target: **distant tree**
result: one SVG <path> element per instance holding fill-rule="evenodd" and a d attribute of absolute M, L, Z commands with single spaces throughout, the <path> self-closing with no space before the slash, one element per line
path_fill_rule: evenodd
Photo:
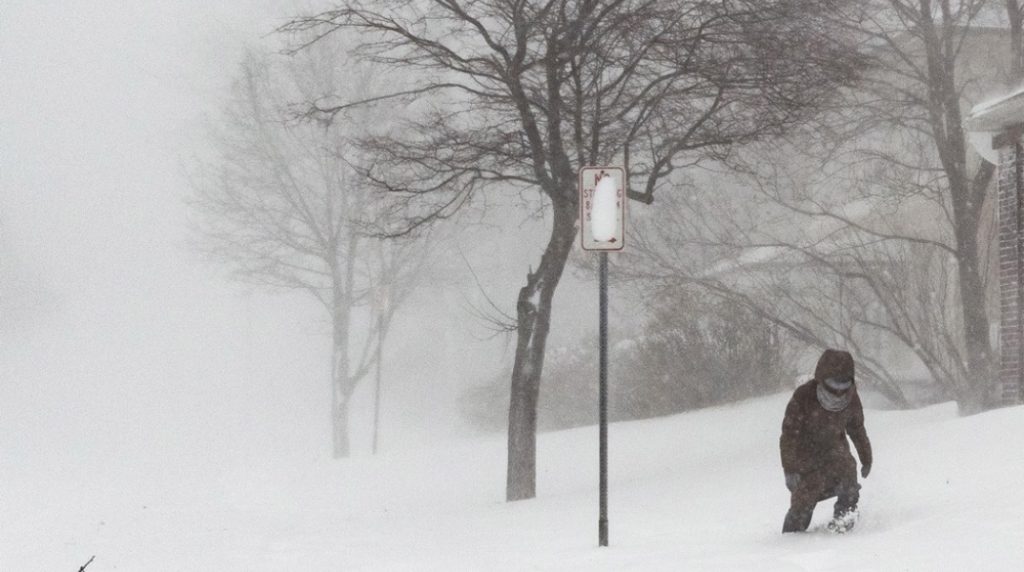
<path fill-rule="evenodd" d="M 795 377 L 793 357 L 785 341 L 785 331 L 756 312 L 727 298 L 718 297 L 691 284 L 676 284 L 656 293 L 658 301 L 640 334 L 629 346 L 629 354 L 623 359 L 621 408 L 647 417 L 735 401 L 776 392 L 781 388 L 790 386 Z"/>
<path fill-rule="evenodd" d="M 314 118 L 333 117 L 366 104 L 417 99 L 420 111 L 400 129 L 362 139 L 361 147 L 371 159 L 363 173 L 394 198 L 396 206 L 394 234 L 408 233 L 452 216 L 482 192 L 539 193 L 540 206 L 551 215 L 551 236 L 538 264 L 527 275 L 515 305 L 516 354 L 511 374 L 508 440 L 507 500 L 527 499 L 535 496 L 537 407 L 554 295 L 573 246 L 578 216 L 577 175 L 580 166 L 618 162 L 628 167 L 628 198 L 650 204 L 675 170 L 707 156 L 725 154 L 731 145 L 782 132 L 829 99 L 837 83 L 849 82 L 859 67 L 840 30 L 829 29 L 823 15 L 840 3 L 805 0 L 452 0 L 364 2 L 348 0 L 327 11 L 296 19 L 281 28 L 297 35 L 297 52 L 339 31 L 361 32 L 357 53 L 366 60 L 404 73 L 409 84 L 365 100 L 314 101 L 308 113 Z"/>
<path fill-rule="evenodd" d="M 195 170 L 192 206 L 198 217 L 196 226 L 201 238 L 199 247 L 230 267 L 235 278 L 263 287 L 304 292 L 320 303 L 329 317 L 332 331 L 331 406 L 333 457 L 347 457 L 350 451 L 348 424 L 350 399 L 358 383 L 369 373 L 379 352 L 374 351 L 397 309 L 415 287 L 415 278 L 425 267 L 425 245 L 404 241 L 383 241 L 375 236 L 375 222 L 381 208 L 370 189 L 349 165 L 357 152 L 350 141 L 358 129 L 349 123 L 312 124 L 293 121 L 292 103 L 344 91 L 355 73 L 341 74 L 342 49 L 326 43 L 295 58 L 250 54 L 244 62 L 219 126 L 212 138 L 215 154 Z M 360 309 L 371 307 L 379 313 L 378 319 L 362 316 Z"/>
<path fill-rule="evenodd" d="M 680 200 L 679 208 L 660 211 L 631 237 L 637 253 L 621 271 L 650 284 L 691 285 L 755 314 L 815 357 L 823 348 L 838 347 L 850 349 L 858 359 L 858 380 L 887 397 L 895 406 L 906 407 L 912 404 L 904 390 L 907 361 L 890 359 L 901 351 L 918 357 L 946 395 L 956 395 L 956 379 L 948 374 L 956 353 L 942 353 L 956 340 L 948 334 L 959 323 L 954 304 L 949 304 L 955 289 L 949 278 L 950 264 L 932 246 L 905 241 L 887 241 L 871 235 L 795 213 L 762 196 L 766 190 L 725 185 L 709 187 L 731 196 L 717 203 Z M 876 232 L 891 228 L 893 217 L 876 208 L 855 219 L 868 221 Z M 770 182 L 773 194 L 780 189 L 806 191 L 796 179 Z M 699 219 L 701 224 L 681 224 Z"/>
<path fill-rule="evenodd" d="M 909 404 L 894 373 L 868 348 L 879 345 L 899 346 L 919 360 L 947 398 L 957 399 L 965 413 L 981 410 L 993 373 L 994 352 L 989 333 L 993 303 L 988 299 L 988 255 L 994 243 L 991 202 L 986 203 L 995 168 L 970 150 L 964 125 L 965 110 L 990 93 L 1021 81 L 1021 11 L 1015 0 L 1007 0 L 1009 27 L 1001 16 L 1002 5 L 993 1 L 883 0 L 845 6 L 832 15 L 870 51 L 872 64 L 856 87 L 845 90 L 835 109 L 784 145 L 748 152 L 745 170 L 749 176 L 735 183 L 752 191 L 712 216 L 718 224 L 688 227 L 673 240 L 677 249 L 684 234 L 690 248 L 709 248 L 726 257 L 761 249 L 774 249 L 784 267 L 750 263 L 735 272 L 731 283 L 694 266 L 677 265 L 681 273 L 770 314 L 814 347 L 839 344 L 861 351 L 875 384 L 899 405 Z M 815 276 L 815 282 L 793 280 L 793 267 Z"/>
<path fill-rule="evenodd" d="M 793 344 L 786 343 L 783 329 L 746 307 L 726 298 L 721 298 L 693 285 L 676 285 L 645 294 L 658 301 L 649 310 L 643 325 L 635 333 L 619 332 L 610 356 L 609 418 L 614 421 L 642 419 L 671 414 L 777 392 L 795 379 Z M 591 335 L 570 346 L 550 347 L 546 369 L 549 381 L 541 387 L 538 411 L 538 427 L 543 430 L 560 429 L 596 423 L 597 412 L 597 351 Z M 462 413 L 474 426 L 487 430 L 500 429 L 499 413 L 508 407 L 508 395 L 499 377 L 485 385 L 468 389 L 461 398 Z"/>

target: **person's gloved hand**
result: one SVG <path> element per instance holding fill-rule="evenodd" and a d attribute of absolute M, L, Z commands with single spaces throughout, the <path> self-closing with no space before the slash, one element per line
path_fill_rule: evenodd
<path fill-rule="evenodd" d="M 864 464 L 861 470 L 861 474 L 863 478 L 867 478 L 871 470 L 871 464 Z"/>
<path fill-rule="evenodd" d="M 799 474 L 795 473 L 785 473 L 785 480 L 787 489 L 791 492 L 795 491 L 799 483 L 801 478 Z"/>

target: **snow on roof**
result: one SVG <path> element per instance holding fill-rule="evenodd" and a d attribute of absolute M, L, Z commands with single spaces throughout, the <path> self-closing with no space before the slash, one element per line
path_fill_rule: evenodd
<path fill-rule="evenodd" d="M 804 248 L 815 250 L 827 256 L 831 250 L 841 248 L 846 242 L 835 234 L 849 227 L 848 223 L 835 217 L 822 214 L 813 217 L 804 227 L 803 239 L 808 246 L 801 248 L 799 240 L 790 246 L 762 246 L 743 248 L 738 256 L 718 261 L 701 274 L 705 277 L 720 276 L 739 271 L 753 269 L 767 265 L 776 266 L 798 264 L 803 257 L 800 251 Z M 934 210 L 934 203 L 929 199 L 918 197 L 904 199 L 895 210 L 891 210 L 884 214 L 877 212 L 880 206 L 876 197 L 859 197 L 835 208 L 831 211 L 846 220 L 870 228 L 876 227 L 877 218 L 884 217 L 893 230 L 913 236 L 921 233 L 928 234 L 932 220 L 923 214 Z"/>
<path fill-rule="evenodd" d="M 738 257 L 724 260 L 714 265 L 704 273 L 705 277 L 713 276 L 756 265 L 768 262 L 780 257 L 789 249 L 781 246 L 767 246 L 763 247 L 753 247 L 744 249 Z"/>
<path fill-rule="evenodd" d="M 831 210 L 837 215 L 855 223 L 863 222 L 870 219 L 874 210 L 877 206 L 877 199 L 863 197 L 854 199 Z M 846 227 L 846 223 L 834 217 L 825 215 L 818 215 L 807 226 L 806 235 L 813 240 L 819 240 L 832 234 Z"/>
<path fill-rule="evenodd" d="M 967 121 L 968 128 L 972 131 L 999 131 L 1008 126 L 1024 122 L 1024 84 L 1007 94 L 992 98 L 974 106 L 968 116 Z"/>

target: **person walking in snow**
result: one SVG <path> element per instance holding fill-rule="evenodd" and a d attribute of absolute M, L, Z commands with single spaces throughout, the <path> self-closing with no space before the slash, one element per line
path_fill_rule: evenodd
<path fill-rule="evenodd" d="M 837 497 L 829 530 L 843 533 L 856 522 L 860 485 L 857 480 L 857 464 L 851 453 L 847 440 L 848 434 L 853 442 L 862 465 L 861 474 L 865 479 L 870 472 L 872 464 L 871 445 L 864 426 L 863 406 L 857 392 L 854 375 L 854 360 L 847 351 L 826 349 L 817 363 L 814 378 L 795 389 L 786 409 L 780 441 L 780 450 L 786 485 L 791 494 L 790 507 L 783 524 L 783 533 L 805 531 L 809 526 L 816 503 Z"/>

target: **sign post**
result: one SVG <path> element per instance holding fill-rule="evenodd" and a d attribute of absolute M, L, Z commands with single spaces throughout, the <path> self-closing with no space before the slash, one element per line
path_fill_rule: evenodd
<path fill-rule="evenodd" d="M 585 167 L 580 170 L 580 192 L 581 246 L 586 251 L 599 251 L 599 523 L 599 546 L 608 546 L 609 531 L 608 518 L 608 391 L 607 318 L 608 296 L 607 291 L 608 251 L 621 251 L 624 246 L 625 224 L 625 170 L 620 167 Z"/>

